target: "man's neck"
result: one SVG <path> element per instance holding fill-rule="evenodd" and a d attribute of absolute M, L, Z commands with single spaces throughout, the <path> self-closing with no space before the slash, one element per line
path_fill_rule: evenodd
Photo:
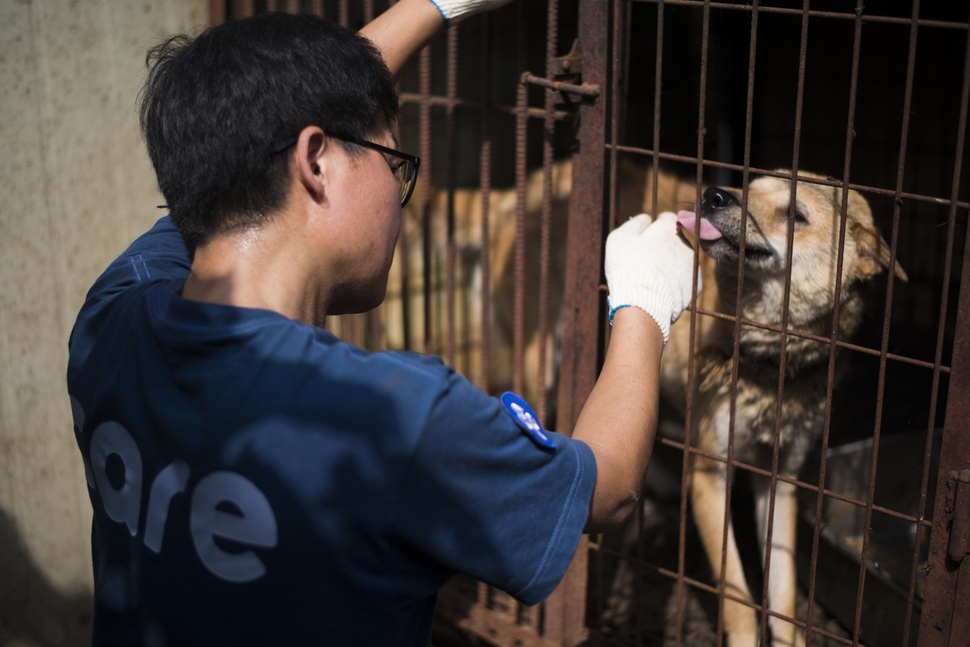
<path fill-rule="evenodd" d="M 259 227 L 236 230 L 219 234 L 195 250 L 191 271 L 182 290 L 182 296 L 189 300 L 230 306 L 271 310 L 290 318 L 314 324 L 327 312 L 328 291 L 320 289 L 306 263 L 307 251 L 302 244 L 303 238 L 293 232 L 292 225 L 284 214 L 278 214 L 269 222 Z"/>

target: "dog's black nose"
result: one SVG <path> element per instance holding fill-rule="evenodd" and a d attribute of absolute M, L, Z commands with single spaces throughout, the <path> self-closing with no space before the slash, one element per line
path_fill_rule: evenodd
<path fill-rule="evenodd" d="M 733 194 L 726 190 L 718 187 L 710 187 L 703 193 L 701 204 L 702 210 L 706 212 L 711 212 L 740 205 L 738 201 Z"/>

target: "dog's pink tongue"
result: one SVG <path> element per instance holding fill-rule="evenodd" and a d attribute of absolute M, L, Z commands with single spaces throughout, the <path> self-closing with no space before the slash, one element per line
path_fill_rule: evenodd
<path fill-rule="evenodd" d="M 706 219 L 702 217 L 700 220 L 700 239 L 705 240 L 715 240 L 722 237 L 722 233 L 717 229 Z M 693 235 L 695 229 L 697 217 L 694 212 L 686 211 L 679 211 L 677 215 L 678 223 L 689 233 Z"/>

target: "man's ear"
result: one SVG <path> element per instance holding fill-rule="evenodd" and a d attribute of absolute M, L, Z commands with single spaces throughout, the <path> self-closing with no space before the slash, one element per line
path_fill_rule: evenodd
<path fill-rule="evenodd" d="M 296 150 L 297 172 L 301 183 L 317 202 L 323 202 L 325 198 L 324 184 L 323 159 L 328 144 L 328 140 L 323 131 L 318 126 L 308 126 L 301 131 L 296 143 Z"/>
<path fill-rule="evenodd" d="M 889 268 L 890 252 L 889 246 L 880 233 L 875 229 L 864 225 L 858 222 L 851 224 L 851 233 L 855 239 L 858 252 L 860 257 L 859 274 L 861 279 L 866 280 Z M 908 281 L 908 276 L 896 259 L 895 274 L 902 281 Z"/>

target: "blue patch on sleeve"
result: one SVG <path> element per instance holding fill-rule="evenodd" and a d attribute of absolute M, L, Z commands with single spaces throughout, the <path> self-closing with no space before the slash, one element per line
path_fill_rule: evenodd
<path fill-rule="evenodd" d="M 555 450 L 556 446 L 552 440 L 545 432 L 536 415 L 529 405 L 519 396 L 511 392 L 505 392 L 499 398 L 518 426 L 538 445 L 543 448 Z"/>

